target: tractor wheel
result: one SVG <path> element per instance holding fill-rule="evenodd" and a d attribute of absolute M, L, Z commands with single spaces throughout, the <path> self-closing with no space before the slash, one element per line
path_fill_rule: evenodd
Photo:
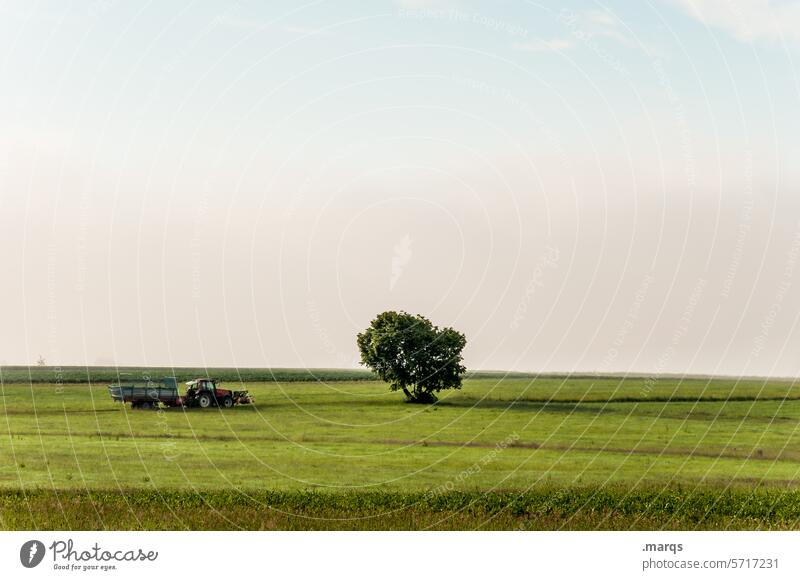
<path fill-rule="evenodd" d="M 211 398 L 208 394 L 204 393 L 198 396 L 198 403 L 201 408 L 208 408 L 210 407 L 212 402 Z"/>
<path fill-rule="evenodd" d="M 231 396 L 224 396 L 221 402 L 223 407 L 227 409 L 231 408 L 234 406 L 234 402 Z"/>

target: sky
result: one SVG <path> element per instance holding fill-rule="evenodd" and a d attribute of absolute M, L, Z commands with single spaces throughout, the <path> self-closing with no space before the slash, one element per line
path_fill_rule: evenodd
<path fill-rule="evenodd" d="M 429 0 L 219 2 L 25 1 L 0 1 L 0 244 L 4 277 L 0 289 L 0 364 L 78 365 L 357 367 L 356 335 L 382 310 L 407 310 L 466 333 L 465 363 L 474 369 L 796 376 L 800 373 L 800 107 L 800 1 L 654 0 L 639 2 L 561 2 Z"/>

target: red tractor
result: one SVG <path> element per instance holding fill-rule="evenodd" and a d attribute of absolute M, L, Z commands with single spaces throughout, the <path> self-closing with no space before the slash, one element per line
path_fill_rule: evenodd
<path fill-rule="evenodd" d="M 214 406 L 226 408 L 230 408 L 238 404 L 248 404 L 253 403 L 253 398 L 249 395 L 248 391 L 234 391 L 218 388 L 218 379 L 206 378 L 199 378 L 185 383 L 188 387 L 186 394 L 183 398 L 183 405 L 187 407 L 195 407 L 208 408 Z"/>

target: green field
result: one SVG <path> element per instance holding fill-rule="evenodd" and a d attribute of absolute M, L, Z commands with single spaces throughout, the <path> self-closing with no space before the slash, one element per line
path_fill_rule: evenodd
<path fill-rule="evenodd" d="M 332 380 L 228 383 L 235 388 L 249 388 L 257 404 L 232 409 L 137 411 L 111 401 L 104 384 L 11 382 L 4 368 L 0 407 L 0 528 L 293 529 L 407 529 L 412 528 L 485 529 L 800 529 L 800 389 L 791 382 L 721 379 L 570 378 L 482 375 L 466 380 L 462 390 L 444 394 L 436 406 L 407 405 L 384 384 L 367 380 Z"/>

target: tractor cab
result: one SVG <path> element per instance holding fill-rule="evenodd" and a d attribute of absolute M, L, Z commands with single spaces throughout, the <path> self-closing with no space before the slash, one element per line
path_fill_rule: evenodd
<path fill-rule="evenodd" d="M 212 391 L 212 392 L 216 390 L 216 379 L 206 378 L 198 378 L 200 379 L 195 379 L 186 383 L 190 388 L 198 392 L 203 391 Z"/>

